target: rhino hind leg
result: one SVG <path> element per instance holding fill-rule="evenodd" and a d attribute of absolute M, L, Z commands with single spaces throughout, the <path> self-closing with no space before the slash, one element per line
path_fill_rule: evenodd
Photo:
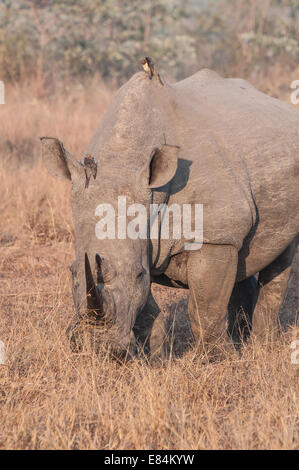
<path fill-rule="evenodd" d="M 190 253 L 187 266 L 188 278 L 188 283 L 190 290 L 190 295 L 188 309 L 189 316 L 196 347 L 198 354 L 202 356 L 204 360 L 208 360 L 220 358 L 227 352 L 231 353 L 235 350 L 232 341 L 227 334 L 226 327 L 227 309 L 230 297 L 234 286 L 237 268 L 238 254 L 236 248 L 228 245 L 203 245 L 201 250 Z"/>
<path fill-rule="evenodd" d="M 242 344 L 247 340 L 251 333 L 253 312 L 257 301 L 258 293 L 258 284 L 254 275 L 244 280 L 235 284 L 228 306 L 228 333 L 232 340 L 237 350 L 240 351 Z"/>
<path fill-rule="evenodd" d="M 274 340 L 278 336 L 280 329 L 279 312 L 285 297 L 286 293 L 292 265 L 298 243 L 298 237 L 296 237 L 283 253 L 268 266 L 259 273 L 258 281 L 259 295 L 253 317 L 253 332 L 256 337 L 263 340 L 267 339 Z"/>

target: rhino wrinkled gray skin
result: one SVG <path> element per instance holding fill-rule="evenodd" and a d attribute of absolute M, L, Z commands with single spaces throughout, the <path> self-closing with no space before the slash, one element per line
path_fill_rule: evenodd
<path fill-rule="evenodd" d="M 196 345 L 210 352 L 230 345 L 232 339 L 236 346 L 249 335 L 252 324 L 258 334 L 276 330 L 277 315 L 285 294 L 292 261 L 298 239 L 299 114 L 297 109 L 258 91 L 246 81 L 239 79 L 224 79 L 215 72 L 205 69 L 173 85 L 149 78 L 145 72 L 136 73 L 117 93 L 93 137 L 84 156 L 91 155 L 97 164 L 96 178 L 91 176 L 87 186 L 84 167 L 54 138 L 42 137 L 43 158 L 51 174 L 73 181 L 71 201 L 75 227 L 76 259 L 71 268 L 73 275 L 73 294 L 76 312 L 68 332 L 73 342 L 80 343 L 80 326 L 86 323 L 104 339 L 115 354 L 134 353 L 136 346 L 135 337 L 145 342 L 146 348 L 150 348 L 150 331 L 158 309 L 151 294 L 151 282 L 190 289 L 188 312 Z M 140 203 L 149 207 L 150 203 L 203 204 L 203 246 L 200 250 L 186 251 L 183 246 L 187 239 L 151 240 L 113 239 L 99 240 L 94 233 L 97 220 L 95 209 L 101 203 L 111 204 L 117 211 L 117 200 L 119 195 L 127 197 L 127 204 Z"/>

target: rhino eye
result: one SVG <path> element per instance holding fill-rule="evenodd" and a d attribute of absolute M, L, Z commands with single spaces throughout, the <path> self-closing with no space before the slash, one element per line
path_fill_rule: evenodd
<path fill-rule="evenodd" d="M 75 275 L 76 273 L 76 261 L 75 261 L 69 266 L 70 272 L 71 270 L 72 275 Z"/>

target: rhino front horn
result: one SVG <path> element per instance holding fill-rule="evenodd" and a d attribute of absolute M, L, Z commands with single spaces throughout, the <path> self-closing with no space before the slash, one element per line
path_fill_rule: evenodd
<path fill-rule="evenodd" d="M 93 313 L 97 319 L 103 319 L 104 315 L 103 308 L 103 300 L 100 294 L 94 281 L 87 253 L 85 253 L 85 270 L 86 284 L 87 304 L 87 308 L 89 313 Z"/>

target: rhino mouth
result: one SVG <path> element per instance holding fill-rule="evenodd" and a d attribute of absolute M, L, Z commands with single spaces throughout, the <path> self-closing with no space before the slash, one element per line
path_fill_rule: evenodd
<path fill-rule="evenodd" d="M 108 289 L 103 290 L 104 286 L 104 282 L 101 269 L 101 257 L 96 253 L 96 259 L 97 283 L 95 282 L 91 267 L 87 253 L 85 253 L 85 268 L 86 290 L 86 304 L 85 315 L 83 312 L 73 320 L 67 329 L 67 335 L 70 341 L 72 351 L 79 353 L 84 349 L 84 345 L 86 334 L 95 350 L 98 352 L 103 348 L 108 351 L 110 356 L 118 361 L 122 362 L 132 359 L 137 354 L 135 339 L 130 335 L 123 335 L 116 325 L 116 305 L 112 292 Z"/>

